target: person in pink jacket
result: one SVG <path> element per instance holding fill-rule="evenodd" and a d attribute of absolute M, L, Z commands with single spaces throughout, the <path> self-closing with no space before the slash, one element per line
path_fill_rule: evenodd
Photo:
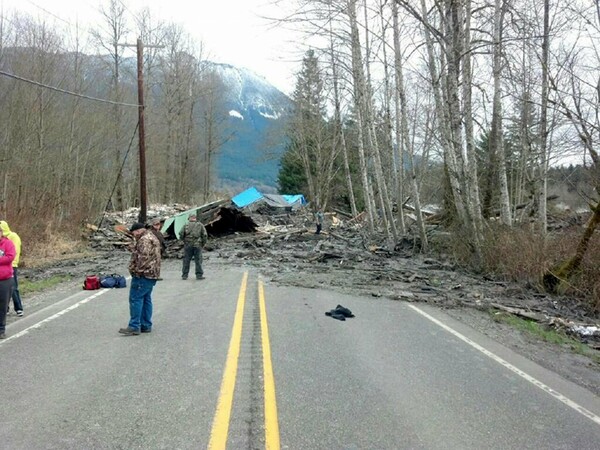
<path fill-rule="evenodd" d="M 0 339 L 4 339 L 6 336 L 5 332 L 6 326 L 6 315 L 8 304 L 11 298 L 13 286 L 13 269 L 12 264 L 16 254 L 15 245 L 5 236 L 0 228 Z"/>

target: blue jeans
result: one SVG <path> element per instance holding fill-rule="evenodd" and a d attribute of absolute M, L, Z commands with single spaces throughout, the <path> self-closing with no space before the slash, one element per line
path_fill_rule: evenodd
<path fill-rule="evenodd" d="M 21 299 L 18 286 L 18 269 L 15 267 L 13 267 L 13 271 L 14 285 L 12 294 L 12 298 L 15 312 L 16 311 L 23 311 L 23 308 Z M 8 307 L 7 310 L 9 309 Z"/>
<path fill-rule="evenodd" d="M 149 331 L 152 327 L 152 317 L 153 307 L 151 294 L 156 283 L 156 279 L 151 279 L 140 277 L 132 277 L 129 295 L 130 317 L 129 328 L 137 330 L 143 329 Z"/>

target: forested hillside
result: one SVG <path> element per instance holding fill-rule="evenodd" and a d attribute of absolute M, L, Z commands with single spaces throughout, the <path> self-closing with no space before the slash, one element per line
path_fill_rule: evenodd
<path fill-rule="evenodd" d="M 115 1 L 105 4 L 105 19 L 88 38 L 93 44 L 82 48 L 68 35 L 46 22 L 18 13 L 2 19 L 0 30 L 0 117 L 1 127 L 0 150 L 4 163 L 1 213 L 16 221 L 26 220 L 33 211 L 35 217 L 50 219 L 59 226 L 94 220 L 105 208 L 122 210 L 140 203 L 138 104 L 138 71 L 135 47 L 110 43 L 131 41 L 131 33 L 127 34 L 125 10 Z M 219 190 L 232 191 L 233 185 L 257 183 L 274 187 L 284 140 L 282 130 L 290 107 L 288 98 L 262 78 L 245 69 L 211 62 L 205 58 L 201 45 L 192 41 L 185 31 L 176 25 L 163 23 L 159 28 L 138 22 L 138 32 L 146 37 L 148 46 L 143 48 L 144 126 L 148 203 L 203 203 Z"/>

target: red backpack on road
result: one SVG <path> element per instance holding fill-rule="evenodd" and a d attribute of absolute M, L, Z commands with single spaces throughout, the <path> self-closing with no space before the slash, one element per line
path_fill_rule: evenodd
<path fill-rule="evenodd" d="M 87 275 L 83 284 L 83 289 L 86 290 L 93 290 L 100 289 L 101 286 L 99 277 L 95 275 Z"/>

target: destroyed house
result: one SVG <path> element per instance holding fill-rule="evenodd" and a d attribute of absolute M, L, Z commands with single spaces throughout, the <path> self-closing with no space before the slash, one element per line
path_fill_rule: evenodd
<path fill-rule="evenodd" d="M 179 239 L 181 230 L 188 221 L 189 216 L 195 214 L 198 216 L 198 220 L 204 224 L 209 236 L 216 236 L 238 232 L 255 232 L 257 227 L 255 222 L 236 208 L 228 206 L 228 200 L 219 200 L 207 204 L 189 209 L 169 218 L 164 221 L 161 231 L 167 235 Z"/>

